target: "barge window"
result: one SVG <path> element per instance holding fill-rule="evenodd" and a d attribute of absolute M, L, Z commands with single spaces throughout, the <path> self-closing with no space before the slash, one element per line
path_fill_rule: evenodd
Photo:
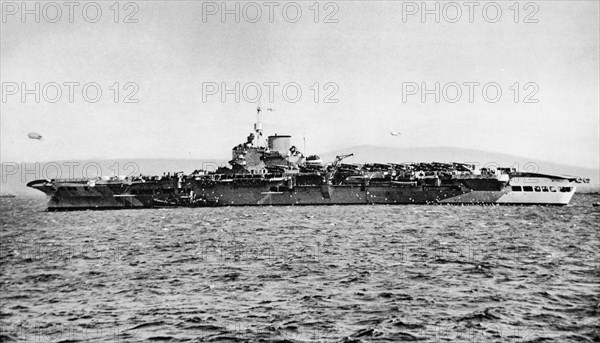
<path fill-rule="evenodd" d="M 542 186 L 542 191 L 544 192 L 548 192 L 549 191 L 547 186 Z"/>
<path fill-rule="evenodd" d="M 522 191 L 521 186 L 512 186 L 512 191 L 514 191 L 518 192 Z"/>
<path fill-rule="evenodd" d="M 535 186 L 534 188 L 536 192 L 540 192 L 541 191 L 541 187 L 539 186 Z"/>
<path fill-rule="evenodd" d="M 573 189 L 570 187 L 561 187 L 560 190 L 562 192 L 569 192 Z"/>
<path fill-rule="evenodd" d="M 550 186 L 549 188 L 551 192 L 557 192 L 557 187 L 555 186 Z"/>
<path fill-rule="evenodd" d="M 523 190 L 526 192 L 531 192 L 533 191 L 533 187 L 531 186 L 523 186 Z"/>

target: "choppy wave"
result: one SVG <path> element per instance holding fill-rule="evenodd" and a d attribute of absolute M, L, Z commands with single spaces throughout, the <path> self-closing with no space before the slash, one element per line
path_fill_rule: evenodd
<path fill-rule="evenodd" d="M 590 206 L 600 195 L 577 195 L 568 207 L 442 206 L 338 206 L 316 207 L 254 207 L 62 212 L 44 212 L 45 200 L 37 198 L 0 199 L 2 235 L 1 267 L 1 341 L 80 342 L 189 342 L 396 342 L 400 341 L 505 342 L 599 342 L 600 268 L 598 263 L 600 208 Z"/>

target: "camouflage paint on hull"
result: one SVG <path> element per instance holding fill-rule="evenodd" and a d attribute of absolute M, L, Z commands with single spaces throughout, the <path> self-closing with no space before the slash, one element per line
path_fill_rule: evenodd
<path fill-rule="evenodd" d="M 55 182 L 47 180 L 32 181 L 29 186 L 40 190 L 49 195 L 48 210 L 121 209 L 185 206 L 192 207 L 215 206 L 283 206 L 306 205 L 427 204 L 524 204 L 565 205 L 569 203 L 575 191 L 573 183 L 563 179 L 538 178 L 516 178 L 504 181 L 492 178 L 449 180 L 442 184 L 432 185 L 421 185 L 384 182 L 367 184 L 317 185 L 294 185 L 294 179 L 275 179 L 233 180 L 211 181 L 190 179 L 183 183 L 170 180 L 153 182 L 129 183 L 118 182 L 101 184 L 91 184 L 87 182 Z"/>

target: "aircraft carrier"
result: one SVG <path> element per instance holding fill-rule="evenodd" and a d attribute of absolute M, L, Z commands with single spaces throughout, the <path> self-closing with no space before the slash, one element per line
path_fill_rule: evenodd
<path fill-rule="evenodd" d="M 463 163 L 385 163 L 347 164 L 342 161 L 353 154 L 337 156 L 333 162 L 325 163 L 316 155 L 306 156 L 291 144 L 291 137 L 287 135 L 264 136 L 259 106 L 254 130 L 244 142 L 233 147 L 229 166 L 219 168 L 215 171 L 197 170 L 189 174 L 179 172 L 156 176 L 99 177 L 91 179 L 43 179 L 30 182 L 26 185 L 48 194 L 48 210 L 124 209 L 184 206 L 191 207 L 218 206 L 322 205 L 413 204 L 466 204 L 567 205 L 575 192 L 579 178 L 538 173 L 520 172 L 512 168 L 476 168 L 472 165 Z"/>

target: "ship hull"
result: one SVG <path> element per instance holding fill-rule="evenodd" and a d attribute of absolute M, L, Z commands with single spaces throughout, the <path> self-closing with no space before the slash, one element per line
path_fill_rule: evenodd
<path fill-rule="evenodd" d="M 134 196 L 128 196 L 118 197 L 107 195 L 90 197 L 82 196 L 62 196 L 54 195 L 49 198 L 47 206 L 49 211 L 89 210 L 106 210 L 123 209 L 146 208 L 150 208 L 154 207 L 152 198 L 146 199 Z"/>
<path fill-rule="evenodd" d="M 234 185 L 230 183 L 221 183 L 205 185 L 199 184 L 195 185 L 194 190 L 197 196 L 213 206 L 256 206 L 327 205 L 362 205 L 371 204 L 394 205 L 427 204 L 490 204 L 513 205 L 567 205 L 576 191 L 572 183 L 567 181 L 540 177 L 541 178 L 504 181 L 496 179 L 476 179 L 452 180 L 440 185 L 399 185 L 391 182 L 371 185 L 318 185 L 283 187 L 281 182 L 263 182 L 262 184 Z M 531 183 L 538 185 L 530 192 L 525 192 L 523 185 Z M 515 184 L 521 191 L 515 191 Z"/>
<path fill-rule="evenodd" d="M 483 205 L 487 204 L 508 205 L 545 205 L 562 206 L 567 205 L 572 197 L 572 193 L 552 198 L 544 197 L 539 198 L 533 197 L 523 199 L 514 196 L 511 192 L 491 191 L 475 191 L 447 198 L 442 198 L 435 192 L 388 192 L 388 198 L 377 197 L 365 192 L 354 192 L 348 189 L 342 190 L 336 189 L 330 197 L 322 197 L 318 189 L 305 189 L 288 193 L 263 193 L 255 194 L 242 200 L 239 193 L 235 194 L 222 194 L 212 200 L 189 206 L 189 207 L 242 206 L 304 206 L 337 205 L 429 205 L 437 204 L 456 205 Z M 188 206 L 171 203 L 166 206 L 151 199 L 142 199 L 138 196 L 133 196 L 116 199 L 110 196 L 100 197 L 63 197 L 54 195 L 49 198 L 47 206 L 48 211 L 99 210 L 133 209 Z"/>
<path fill-rule="evenodd" d="M 28 185 L 49 195 L 48 211 L 128 209 L 164 207 L 249 206 L 357 205 L 395 205 L 428 204 L 471 205 L 482 204 L 517 205 L 567 205 L 575 192 L 575 186 L 566 180 L 539 177 L 535 178 L 518 178 L 502 181 L 493 178 L 463 179 L 446 180 L 435 184 L 424 184 L 393 182 L 331 185 L 327 184 L 305 185 L 296 185 L 294 179 L 276 180 L 263 179 L 211 181 L 190 179 L 185 182 L 169 180 L 134 184 L 122 182 L 116 182 L 104 184 L 91 184 L 87 182 L 55 182 L 47 180 L 35 180 Z"/>
<path fill-rule="evenodd" d="M 319 187 L 300 187 L 290 192 L 270 192 L 266 189 L 256 190 L 221 190 L 217 188 L 209 192 L 208 197 L 212 206 L 263 206 L 324 205 L 415 205 L 419 204 L 478 205 L 487 204 L 510 205 L 550 205 L 563 206 L 568 204 L 573 195 L 574 191 L 554 194 L 546 194 L 522 195 L 510 190 L 490 191 L 463 191 L 459 189 L 446 188 L 436 189 L 418 187 L 397 189 L 380 187 L 374 188 L 368 188 L 363 191 L 358 187 L 350 187 L 330 186 L 326 192 Z"/>
<path fill-rule="evenodd" d="M 65 182 L 59 182 L 48 180 L 36 180 L 28 183 L 28 187 L 38 189 L 47 195 L 48 199 L 47 207 L 48 211 L 92 210 L 132 209 L 137 208 L 150 208 L 155 207 L 155 199 L 166 196 L 160 194 L 155 196 L 153 188 L 173 188 L 173 184 L 171 181 L 166 187 L 155 183 L 148 183 L 141 186 L 135 191 L 132 192 L 131 184 L 123 182 L 114 182 L 102 184 L 97 184 L 88 180 L 80 180 Z M 131 194 L 135 192 L 139 194 Z"/>

